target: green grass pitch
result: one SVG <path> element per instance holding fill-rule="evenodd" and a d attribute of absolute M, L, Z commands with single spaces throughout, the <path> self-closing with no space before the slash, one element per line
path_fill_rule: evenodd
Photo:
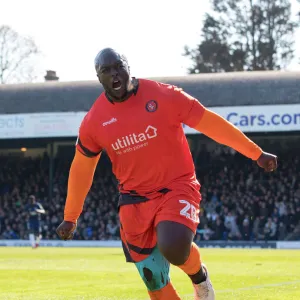
<path fill-rule="evenodd" d="M 0 300 L 9 300 L 24 299 L 29 300 L 76 300 L 96 299 L 101 300 L 115 299 L 122 300 L 149 299 L 142 281 L 133 264 L 125 263 L 121 249 L 97 248 L 41 248 L 37 249 L 25 248 L 0 248 Z M 222 249 L 201 249 L 202 256 L 209 269 L 211 278 L 216 290 L 216 299 L 245 300 L 249 299 L 266 300 L 300 300 L 300 251 L 294 250 Z M 171 271 L 172 281 L 183 299 L 193 299 L 193 292 L 191 284 L 187 276 L 178 269 L 172 266 Z"/>

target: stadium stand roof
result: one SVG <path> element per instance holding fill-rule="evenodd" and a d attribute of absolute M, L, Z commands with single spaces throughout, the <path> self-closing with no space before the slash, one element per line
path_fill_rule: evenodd
<path fill-rule="evenodd" d="M 193 75 L 178 77 L 151 78 L 161 82 L 177 85 L 198 99 L 205 105 L 209 107 L 214 106 L 264 105 L 265 104 L 293 104 L 300 103 L 300 72 L 276 71 L 266 71 L 262 72 L 243 72 Z M 98 96 L 103 90 L 98 81 L 64 82 L 52 82 L 41 83 L 0 85 L 0 114 L 46 112 L 87 111 Z"/>

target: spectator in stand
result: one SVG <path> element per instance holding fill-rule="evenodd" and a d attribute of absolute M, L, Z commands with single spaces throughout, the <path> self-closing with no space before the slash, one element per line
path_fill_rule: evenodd
<path fill-rule="evenodd" d="M 226 231 L 223 220 L 221 217 L 217 217 L 216 221 L 212 223 L 212 229 L 214 233 L 214 235 L 212 237 L 213 240 L 223 240 L 225 239 L 225 235 Z"/>
<path fill-rule="evenodd" d="M 7 225 L 5 231 L 4 229 L 3 235 L 2 233 L 4 239 L 18 239 L 19 237 L 16 232 L 12 229 L 10 225 Z"/>
<path fill-rule="evenodd" d="M 282 222 L 279 223 L 278 234 L 278 240 L 284 240 L 286 237 L 287 232 L 286 225 Z"/>
<path fill-rule="evenodd" d="M 112 220 L 113 219 L 110 219 L 107 224 L 106 227 L 106 233 L 109 235 L 110 239 L 113 239 L 113 237 L 117 236 L 118 228 L 119 230 L 118 225 L 115 224 Z"/>
<path fill-rule="evenodd" d="M 251 228 L 250 219 L 248 215 L 245 215 L 245 216 L 242 222 L 242 231 L 241 229 L 242 235 L 242 239 L 247 241 L 247 240 L 249 241 L 250 240 L 252 236 L 251 235 Z"/>
<path fill-rule="evenodd" d="M 231 240 L 236 240 L 241 239 L 241 235 L 238 227 L 236 221 L 236 217 L 230 210 L 226 216 L 225 215 L 225 220 L 224 224 L 228 231 L 228 238 Z"/>
<path fill-rule="evenodd" d="M 272 218 L 269 217 L 267 223 L 265 224 L 264 231 L 264 235 L 266 240 L 274 240 L 276 239 L 277 225 L 272 219 Z"/>

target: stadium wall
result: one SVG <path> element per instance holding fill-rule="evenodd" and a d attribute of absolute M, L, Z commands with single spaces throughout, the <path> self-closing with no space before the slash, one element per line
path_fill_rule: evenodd
<path fill-rule="evenodd" d="M 198 246 L 202 248 L 244 248 L 249 249 L 253 248 L 260 249 L 300 249 L 300 242 L 278 241 L 259 241 L 255 242 L 239 241 L 205 241 L 201 242 L 197 242 Z M 49 240 L 44 240 L 40 242 L 40 247 L 65 247 L 69 248 L 76 247 L 82 247 L 86 248 L 89 247 L 93 248 L 97 247 L 102 248 L 122 248 L 121 241 L 71 241 Z M 31 247 L 31 244 L 29 240 L 0 240 L 0 247 Z"/>

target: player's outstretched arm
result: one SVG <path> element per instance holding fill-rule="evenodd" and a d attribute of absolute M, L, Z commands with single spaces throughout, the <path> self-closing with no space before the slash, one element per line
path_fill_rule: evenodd
<path fill-rule="evenodd" d="M 41 209 L 36 209 L 36 213 L 37 212 L 41 214 L 45 214 L 45 212 L 44 208 L 39 208 Z"/>
<path fill-rule="evenodd" d="M 85 199 L 91 187 L 96 167 L 99 160 L 101 154 L 91 158 L 84 155 L 78 150 L 76 149 L 75 155 L 70 169 L 68 183 L 68 187 L 66 203 L 64 213 L 64 220 L 57 229 L 57 233 L 61 239 L 67 240 L 72 239 L 74 232 L 76 228 L 77 221 L 82 211 Z"/>
<path fill-rule="evenodd" d="M 37 203 L 38 208 L 35 209 L 36 212 L 41 214 L 45 214 L 45 210 L 41 204 L 39 203 Z"/>
<path fill-rule="evenodd" d="M 245 134 L 232 124 L 222 117 L 208 109 L 205 109 L 201 118 L 198 124 L 193 128 L 199 131 L 221 144 L 231 147 L 245 156 L 253 160 L 257 161 L 258 165 L 264 169 L 269 172 L 275 170 L 277 167 L 277 157 L 269 153 L 263 152 L 261 148 L 248 138 Z"/>

